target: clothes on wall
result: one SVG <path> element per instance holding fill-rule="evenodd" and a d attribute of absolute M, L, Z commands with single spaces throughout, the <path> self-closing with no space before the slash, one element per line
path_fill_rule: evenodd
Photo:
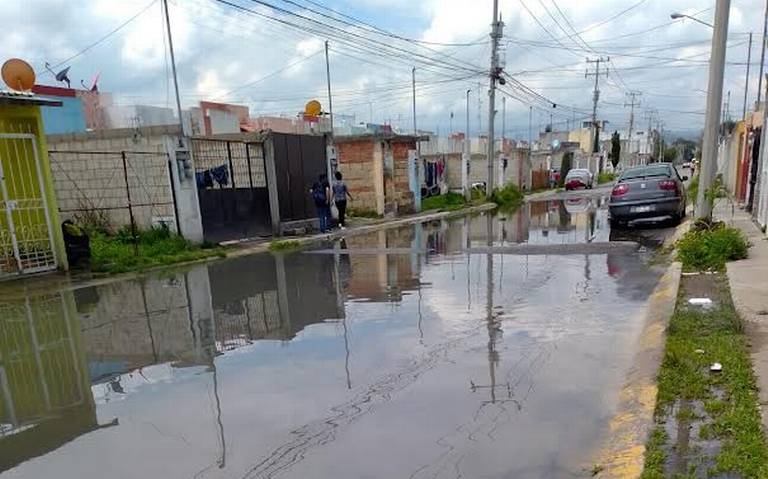
<path fill-rule="evenodd" d="M 207 170 L 196 172 L 196 181 L 198 188 L 204 189 L 207 188 L 213 188 L 215 182 L 222 188 L 229 185 L 229 169 L 227 165 L 221 165 Z"/>
<path fill-rule="evenodd" d="M 444 177 L 446 166 L 445 158 L 438 159 L 424 160 L 424 181 L 426 190 L 429 196 L 436 194 L 440 194 L 440 185 L 445 182 Z"/>

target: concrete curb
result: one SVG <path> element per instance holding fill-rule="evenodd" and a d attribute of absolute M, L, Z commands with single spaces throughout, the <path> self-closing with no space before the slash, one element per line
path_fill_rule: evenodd
<path fill-rule="evenodd" d="M 645 445 L 654 426 L 654 413 L 658 391 L 657 384 L 657 377 L 666 345 L 666 329 L 670 319 L 675 310 L 680 283 L 682 268 L 681 263 L 675 262 L 670 265 L 652 294 L 645 315 L 646 319 L 638 342 L 636 355 L 633 366 L 621 391 L 617 410 L 609 424 L 609 430 L 604 445 L 596 456 L 595 465 L 601 471 L 595 476 L 601 478 L 617 478 L 626 479 L 639 477 L 643 471 L 645 455 Z"/>
<path fill-rule="evenodd" d="M 496 209 L 497 205 L 493 203 L 484 204 L 453 211 L 427 213 L 378 223 L 351 228 L 327 234 L 319 234 L 310 236 L 293 238 L 288 237 L 272 241 L 296 241 L 302 248 L 310 245 L 374 232 L 414 224 L 445 219 L 490 211 Z M 268 252 L 270 242 L 253 245 L 241 245 L 234 251 L 227 254 L 227 258 L 239 257 L 259 253 Z"/>

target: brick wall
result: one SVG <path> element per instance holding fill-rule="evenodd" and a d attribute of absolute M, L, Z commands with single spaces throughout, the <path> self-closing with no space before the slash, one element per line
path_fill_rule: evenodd
<path fill-rule="evenodd" d="M 349 206 L 357 210 L 366 210 L 378 212 L 375 182 L 375 159 L 374 154 L 375 142 L 371 141 L 349 141 L 335 143 L 339 164 L 338 170 L 343 174 L 350 193 L 354 199 Z"/>
<path fill-rule="evenodd" d="M 400 214 L 408 214 L 414 212 L 414 199 L 413 194 L 410 190 L 410 186 L 408 172 L 408 166 L 409 152 L 417 148 L 414 140 L 405 141 L 391 140 L 391 150 L 394 161 L 393 184 L 394 187 L 391 201 L 395 203 L 396 207 L 395 211 Z M 391 199 L 387 198 L 388 202 Z"/>
<path fill-rule="evenodd" d="M 55 135 L 49 135 L 47 139 L 56 194 L 62 219 L 74 219 L 83 223 L 86 217 L 92 218 L 96 215 L 114 229 L 130 224 L 125 176 L 121 152 L 126 150 L 127 175 L 133 209 L 134 218 L 139 228 L 149 228 L 159 218 L 174 218 L 174 211 L 166 147 L 169 138 L 175 138 L 176 127 L 152 127 L 142 129 L 140 133 L 132 129 L 103 130 L 95 132 Z"/>

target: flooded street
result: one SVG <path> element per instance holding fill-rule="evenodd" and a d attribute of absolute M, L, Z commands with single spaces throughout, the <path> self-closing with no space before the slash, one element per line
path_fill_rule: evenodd
<path fill-rule="evenodd" d="M 72 290 L 0 300 L 0 477 L 5 478 L 361 478 L 562 478 L 591 476 L 592 455 L 601 444 L 635 353 L 647 301 L 665 268 L 649 261 L 669 228 L 610 232 L 604 200 L 599 194 L 525 204 L 516 214 L 457 218 L 356 236 L 312 251 L 282 255 L 255 255 Z M 642 247 L 591 254 L 492 254 L 475 252 L 474 247 L 516 245 L 575 245 L 613 241 L 637 241 Z"/>

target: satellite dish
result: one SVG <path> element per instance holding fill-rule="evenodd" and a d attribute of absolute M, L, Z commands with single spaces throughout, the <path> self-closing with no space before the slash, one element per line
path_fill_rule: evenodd
<path fill-rule="evenodd" d="M 70 67 L 67 67 L 57 73 L 52 70 L 50 64 L 46 62 L 45 66 L 48 71 L 54 75 L 56 81 L 63 82 L 67 83 L 67 88 L 71 88 L 71 83 L 68 74 Z"/>
<path fill-rule="evenodd" d="M 321 115 L 322 109 L 320 102 L 316 100 L 310 100 L 305 106 L 304 115 L 310 117 L 316 117 Z"/>
<path fill-rule="evenodd" d="M 17 91 L 27 91 L 31 90 L 35 82 L 35 74 L 33 68 L 25 61 L 17 58 L 13 58 L 6 61 L 3 65 L 1 71 L 3 80 L 10 89 Z"/>

